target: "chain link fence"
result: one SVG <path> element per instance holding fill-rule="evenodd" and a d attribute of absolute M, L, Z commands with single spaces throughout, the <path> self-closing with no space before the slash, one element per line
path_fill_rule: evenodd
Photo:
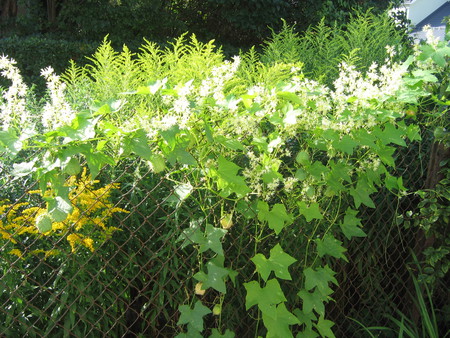
<path fill-rule="evenodd" d="M 2 213 L 0 290 L 0 337 L 172 337 L 180 333 L 178 306 L 195 296 L 193 275 L 198 271 L 199 257 L 195 249 L 183 242 L 182 231 L 196 222 L 202 227 L 208 222 L 219 221 L 221 204 L 212 202 L 206 211 L 196 204 L 196 194 L 203 194 L 202 190 L 192 186 L 192 196 L 181 203 L 173 181 L 186 184 L 188 173 L 175 169 L 164 176 L 156 175 L 140 161 L 129 160 L 114 168 L 103 168 L 95 184 L 77 185 L 77 195 L 70 198 L 81 205 L 76 219 L 57 235 L 48 236 L 17 228 L 12 238 L 5 230 L 6 226 L 20 220 L 27 223 L 40 215 L 36 205 L 43 200 L 28 192 L 38 189 L 35 183 L 27 179 L 13 179 L 8 176 L 9 167 L 2 166 Z M 349 262 L 330 261 L 339 283 L 326 310 L 327 318 L 335 322 L 334 330 L 337 337 L 365 337 L 358 322 L 368 326 L 391 325 L 385 314 L 394 314 L 396 309 L 407 311 L 412 305 L 411 292 L 413 288 L 409 267 L 420 236 L 416 228 L 404 226 L 402 222 L 408 211 L 417 208 L 418 198 L 413 194 L 400 199 L 381 189 L 373 198 L 377 209 L 361 209 L 366 237 L 343 240 Z M 205 328 L 224 326 L 234 331 L 237 337 L 249 337 L 264 333 L 258 324 L 256 308 L 245 310 L 245 289 L 242 284 L 252 279 L 255 269 L 251 259 L 254 246 L 254 229 L 252 225 L 257 219 L 249 210 L 249 216 L 237 215 L 233 226 L 224 238 L 226 265 L 239 272 L 234 285 L 229 283 L 221 317 L 210 315 L 205 317 Z M 398 174 L 402 175 L 406 186 L 412 191 L 422 188 L 426 178 L 430 144 L 412 144 L 397 154 Z M 300 258 L 305 248 L 299 247 L 295 232 L 285 239 L 284 250 Z M 301 268 L 292 266 L 290 272 L 294 279 L 285 283 L 288 289 L 299 290 Z M 201 297 L 203 304 L 211 307 L 218 302 L 219 293 L 210 289 Z M 258 249 L 266 255 L 272 245 L 270 238 L 258 244 Z M 295 293 L 287 293 L 288 301 L 297 302 Z M 79 234 L 69 241 L 67 233 Z M 115 183 L 106 190 L 102 188 L 111 182 Z"/>

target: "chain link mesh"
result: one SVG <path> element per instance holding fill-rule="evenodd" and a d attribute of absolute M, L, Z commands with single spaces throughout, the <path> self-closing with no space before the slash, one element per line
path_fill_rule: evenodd
<path fill-rule="evenodd" d="M 119 229 L 99 243 L 93 252 L 82 245 L 73 250 L 64 236 L 25 235 L 14 245 L 27 257 L 9 254 L 5 235 L 1 241 L 2 261 L 0 275 L 0 336 L 9 337 L 23 336 L 36 337 L 170 337 L 180 334 L 178 306 L 195 295 L 193 291 L 195 270 L 199 263 L 197 253 L 192 246 L 183 247 L 180 235 L 194 221 L 206 223 L 206 219 L 215 219 L 220 212 L 220 205 L 212 203 L 208 210 L 199 211 L 195 196 L 186 200 L 181 207 L 171 178 L 175 177 L 178 183 L 188 182 L 187 173 L 173 171 L 164 176 L 154 174 L 140 162 L 130 160 L 113 169 L 105 168 L 98 177 L 99 182 L 113 182 L 121 185 L 111 193 L 112 206 L 128 211 L 113 213 L 110 218 L 103 216 L 105 222 Z M 418 232 L 416 228 L 407 228 L 398 222 L 398 216 L 416 208 L 418 203 L 413 194 L 399 199 L 383 189 L 373 196 L 377 209 L 361 209 L 366 238 L 343 239 L 349 262 L 331 262 L 339 283 L 326 310 L 328 318 L 335 322 L 334 330 L 337 337 L 364 337 L 359 322 L 367 326 L 390 325 L 385 314 L 393 314 L 396 309 L 404 311 L 412 306 L 410 293 L 413 288 L 408 267 L 417 244 Z M 257 323 L 258 313 L 255 309 L 245 310 L 245 289 L 242 284 L 254 278 L 254 264 L 250 261 L 255 244 L 251 216 L 245 221 L 236 215 L 235 224 L 224 239 L 226 264 L 239 273 L 234 285 L 228 286 L 221 319 L 226 327 L 234 331 L 237 337 L 255 336 L 255 332 L 264 333 Z M 406 186 L 413 191 L 419 189 L 426 178 L 427 154 L 423 151 L 430 146 L 413 144 L 397 154 L 397 175 L 402 175 Z M 2 167 L 1 200 L 14 201 L 1 217 L 4 222 L 10 214 L 27 207 L 13 208 L 23 202 L 35 203 L 37 199 L 26 192 L 36 189 L 36 183 L 26 179 L 13 180 L 7 173 L 9 168 Z M 301 258 L 304 248 L 298 245 L 294 234 L 286 242 L 286 250 Z M 301 268 L 292 267 L 293 280 L 285 283 L 290 290 L 297 290 L 301 287 L 295 277 L 302 273 Z M 201 300 L 207 307 L 216 304 L 219 293 L 209 290 Z M 219 316 L 209 316 L 205 318 L 205 328 L 218 327 Z M 267 256 L 271 243 L 269 238 L 258 244 L 258 249 Z M 30 253 L 41 245 L 47 250 L 58 250 L 59 254 Z M 95 213 L 85 212 L 86 216 L 94 223 L 99 221 Z M 286 292 L 293 302 L 297 295 Z M 194 194 L 202 194 L 202 189 L 193 189 Z M 93 194 L 99 190 L 86 187 Z M 98 201 L 103 201 L 101 196 L 97 196 Z"/>

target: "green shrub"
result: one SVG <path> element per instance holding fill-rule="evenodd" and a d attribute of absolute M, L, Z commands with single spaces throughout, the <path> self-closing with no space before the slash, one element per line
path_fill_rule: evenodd
<path fill-rule="evenodd" d="M 389 56 L 388 46 L 394 48 L 396 54 L 394 60 L 404 60 L 410 51 L 409 46 L 404 43 L 405 33 L 397 29 L 393 21 L 387 14 L 377 15 L 371 11 L 354 13 L 345 28 L 334 26 L 329 26 L 324 19 L 318 24 L 309 28 L 304 34 L 295 33 L 295 27 L 285 24 L 282 30 L 278 33 L 273 33 L 271 39 L 266 42 L 261 59 L 264 63 L 273 63 L 280 62 L 285 63 L 300 62 L 304 63 L 303 71 L 307 77 L 320 80 L 330 85 L 339 74 L 339 64 L 344 61 L 355 66 L 359 70 L 366 72 L 373 63 L 383 64 Z"/>
<path fill-rule="evenodd" d="M 42 90 L 45 86 L 45 82 L 40 75 L 41 70 L 51 65 L 58 73 L 62 73 L 69 65 L 69 60 L 74 60 L 81 64 L 86 63 L 85 56 L 93 54 L 96 48 L 96 44 L 85 42 L 79 42 L 50 38 L 43 35 L 37 35 L 25 37 L 13 36 L 0 39 L 0 54 L 7 55 L 15 59 L 20 69 L 26 83 L 36 85 Z M 0 82 L 4 87 L 6 82 Z"/>

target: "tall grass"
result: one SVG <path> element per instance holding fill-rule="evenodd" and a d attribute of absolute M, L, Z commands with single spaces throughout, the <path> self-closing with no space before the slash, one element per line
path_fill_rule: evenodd
<path fill-rule="evenodd" d="M 386 46 L 396 47 L 396 60 L 405 58 L 408 53 L 408 45 L 404 42 L 406 33 L 396 28 L 395 24 L 388 14 L 376 15 L 369 11 L 363 13 L 359 12 L 352 14 L 351 19 L 346 27 L 328 26 L 323 19 L 318 25 L 311 27 L 301 35 L 295 32 L 295 28 L 284 23 L 283 29 L 277 33 L 273 32 L 272 36 L 264 46 L 260 61 L 270 64 L 281 62 L 283 63 L 302 62 L 304 66 L 303 71 L 307 77 L 322 81 L 327 84 L 331 84 L 338 74 L 339 70 L 338 66 L 342 61 L 350 62 L 362 71 L 366 71 L 373 63 L 382 64 L 389 55 Z"/>

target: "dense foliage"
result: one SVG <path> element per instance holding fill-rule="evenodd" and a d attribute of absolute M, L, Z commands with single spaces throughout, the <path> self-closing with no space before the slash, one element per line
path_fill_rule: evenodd
<path fill-rule="evenodd" d="M 81 3 L 72 0 L 39 2 L 22 2 L 15 0 L 3 0 L 1 5 L 3 9 L 2 18 L 3 30 L 10 33 L 29 34 L 41 33 L 51 31 L 66 37 L 95 41 L 103 38 L 108 33 L 113 41 L 129 43 L 134 40 L 140 41 L 143 37 L 161 42 L 174 37 L 187 30 L 205 39 L 218 39 L 220 43 L 241 47 L 259 43 L 270 33 L 268 27 L 280 27 L 282 17 L 291 24 L 296 23 L 300 29 L 306 29 L 309 25 L 317 23 L 324 16 L 329 23 L 337 22 L 339 26 L 348 22 L 350 11 L 356 9 L 363 11 L 373 7 L 379 12 L 386 10 L 389 6 L 398 5 L 399 1 L 347 0 L 343 1 L 281 0 L 254 0 L 250 1 L 234 0 L 225 1 L 221 0 L 194 1 L 130 0 L 88 0 Z M 15 8 L 11 12 L 8 8 Z"/>
<path fill-rule="evenodd" d="M 113 257 L 125 278 L 142 282 L 151 277 L 136 275 L 153 248 L 141 247 L 136 227 L 148 217 L 161 228 L 161 239 L 184 251 L 184 265 L 168 260 L 172 280 L 167 282 L 170 294 L 159 293 L 160 304 L 170 304 L 162 315 L 171 334 L 179 337 L 230 336 L 244 322 L 257 334 L 269 337 L 335 337 L 328 310 L 338 284 L 337 269 L 350 259 L 345 244 L 364 239 L 371 230 L 363 225 L 362 210 L 377 208 L 376 193 L 382 192 L 398 201 L 410 194 L 397 170 L 398 155 L 405 147 L 418 144 L 429 129 L 438 127 L 436 140 L 447 141 L 449 88 L 447 75 L 450 50 L 447 42 L 436 42 L 431 37 L 407 59 L 391 45 L 372 44 L 370 53 L 364 44 L 374 36 L 354 28 L 378 20 L 390 28 L 390 23 L 367 15 L 356 16 L 353 28 L 329 30 L 322 24 L 298 38 L 287 25 L 266 44 L 261 55 L 253 49 L 228 61 L 212 42 L 202 43 L 195 37 L 180 37 L 166 50 L 149 41 L 135 54 L 126 47 L 117 53 L 106 38 L 86 67 L 73 64 L 60 78 L 50 66 L 41 72 L 48 86 L 48 98 L 39 106 L 29 104 L 26 86 L 12 60 L 2 56 L 0 66 L 11 84 L 2 91 L 0 146 L 5 173 L 0 177 L 2 185 L 1 243 L 5 259 L 2 264 L 2 286 L 20 296 L 9 298 L 7 292 L 0 297 L 8 312 L 2 312 L 1 331 L 13 336 L 31 330 L 34 335 L 58 334 L 58 325 L 78 335 L 90 335 L 90 322 L 108 330 L 125 317 L 119 303 L 100 292 L 101 285 L 89 282 L 94 275 L 112 288 L 123 288 L 125 283 L 114 274 L 103 270 L 100 261 L 109 257 L 114 249 L 107 239 L 123 240 L 129 250 Z M 107 211 L 99 222 L 91 224 L 95 236 L 77 232 L 77 224 L 67 223 L 85 199 L 77 200 L 79 183 L 96 178 L 105 190 L 114 190 L 111 196 L 91 186 Z M 430 210 L 445 222 L 448 193 L 441 184 L 434 197 L 430 191 L 421 193 L 424 200 L 412 221 L 425 229 L 432 226 L 421 219 Z M 29 242 L 46 250 L 49 243 L 66 249 L 63 255 L 45 255 L 46 265 L 26 252 Z M 31 200 L 23 189 L 32 183 L 38 185 L 43 200 Z M 319 43 L 333 54 L 319 63 L 309 55 L 321 49 Z M 151 190 L 153 205 L 139 205 L 140 193 Z M 52 302 L 34 295 L 37 288 L 52 290 Z M 157 325 L 151 305 L 138 309 Z M 393 30 L 381 40 L 396 43 L 401 37 Z M 103 236 L 103 227 L 110 230 L 112 220 L 123 226 Z M 15 206 L 22 198 L 30 199 L 22 208 Z M 442 207 L 428 208 L 435 197 Z M 128 243 L 126 230 L 138 237 Z M 166 282 L 169 272 L 156 275 Z M 89 296 L 79 298 L 80 289 Z M 357 32 L 364 38 L 357 44 Z M 41 207 L 28 211 L 33 203 Z M 325 38 L 315 39 L 319 31 Z"/>

